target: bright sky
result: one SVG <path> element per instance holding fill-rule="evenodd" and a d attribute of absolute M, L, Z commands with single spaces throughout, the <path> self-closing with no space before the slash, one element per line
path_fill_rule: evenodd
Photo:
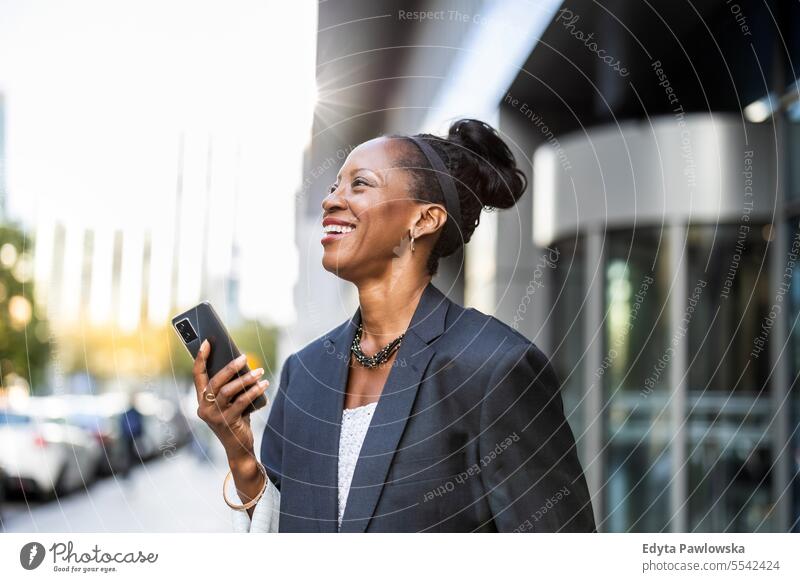
<path fill-rule="evenodd" d="M 149 296 L 156 318 L 167 315 L 176 182 L 179 135 L 185 134 L 185 174 L 179 296 L 184 305 L 199 299 L 200 259 L 206 200 L 212 206 L 208 258 L 211 276 L 227 273 L 234 228 L 241 251 L 241 309 L 245 316 L 268 318 L 284 325 L 293 319 L 292 291 L 298 264 L 294 243 L 294 197 L 301 179 L 301 155 L 310 137 L 315 91 L 316 2 L 309 0 L 282 3 L 239 0 L 216 1 L 0 0 L 0 90 L 6 97 L 8 210 L 46 240 L 56 220 L 67 225 L 65 294 L 58 308 L 67 315 L 77 299 L 82 229 L 93 229 L 96 239 L 92 287 L 92 315 L 101 321 L 110 311 L 110 246 L 115 228 L 124 228 L 122 302 L 129 306 L 138 306 L 143 232 L 152 231 L 154 260 Z M 212 152 L 210 200 L 206 194 L 209 138 Z M 46 271 L 47 253 L 41 253 L 39 273 Z M 238 175 L 239 200 L 233 204 Z"/>

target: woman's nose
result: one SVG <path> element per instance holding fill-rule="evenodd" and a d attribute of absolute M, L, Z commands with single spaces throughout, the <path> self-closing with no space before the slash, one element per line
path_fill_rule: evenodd
<path fill-rule="evenodd" d="M 332 190 L 322 201 L 322 208 L 327 212 L 334 208 L 344 208 L 344 202 L 343 198 L 339 193 L 338 187 L 336 190 Z"/>

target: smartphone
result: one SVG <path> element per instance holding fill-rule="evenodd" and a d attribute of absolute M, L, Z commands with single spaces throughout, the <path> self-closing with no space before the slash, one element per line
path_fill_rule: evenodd
<path fill-rule="evenodd" d="M 200 347 L 203 341 L 207 339 L 211 348 L 207 363 L 207 374 L 210 379 L 230 362 L 242 355 L 218 315 L 209 302 L 205 301 L 192 308 L 172 318 L 172 324 L 193 359 L 196 359 Z M 262 394 L 251 403 L 245 410 L 243 414 L 247 415 L 267 405 L 266 397 Z M 236 375 L 240 377 L 249 373 L 250 369 L 246 364 Z M 234 401 L 242 392 L 233 397 Z"/>

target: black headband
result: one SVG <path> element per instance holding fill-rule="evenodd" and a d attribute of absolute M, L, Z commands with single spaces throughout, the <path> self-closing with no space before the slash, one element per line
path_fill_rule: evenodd
<path fill-rule="evenodd" d="M 444 198 L 446 210 L 449 216 L 441 236 L 444 251 L 449 252 L 461 246 L 462 240 L 460 231 L 461 217 L 460 202 L 455 183 L 441 158 L 430 144 L 420 138 L 410 137 L 408 139 L 415 143 L 425 156 L 435 174 Z"/>

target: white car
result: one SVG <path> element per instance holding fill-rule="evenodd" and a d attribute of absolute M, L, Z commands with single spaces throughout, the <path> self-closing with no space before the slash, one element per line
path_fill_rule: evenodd
<path fill-rule="evenodd" d="M 31 490 L 46 497 L 71 491 L 89 484 L 94 479 L 100 452 L 99 446 L 85 431 L 56 418 L 38 418 L 28 414 L 0 409 L 0 465 L 7 476 L 9 489 L 22 489 L 27 492 Z"/>
<path fill-rule="evenodd" d="M 137 410 L 142 414 L 142 433 L 136 441 L 137 449 L 142 459 L 149 459 L 157 456 L 174 454 L 187 440 L 188 427 L 186 421 L 178 407 L 169 400 L 161 398 L 150 392 L 142 392 L 137 394 L 136 405 Z"/>

